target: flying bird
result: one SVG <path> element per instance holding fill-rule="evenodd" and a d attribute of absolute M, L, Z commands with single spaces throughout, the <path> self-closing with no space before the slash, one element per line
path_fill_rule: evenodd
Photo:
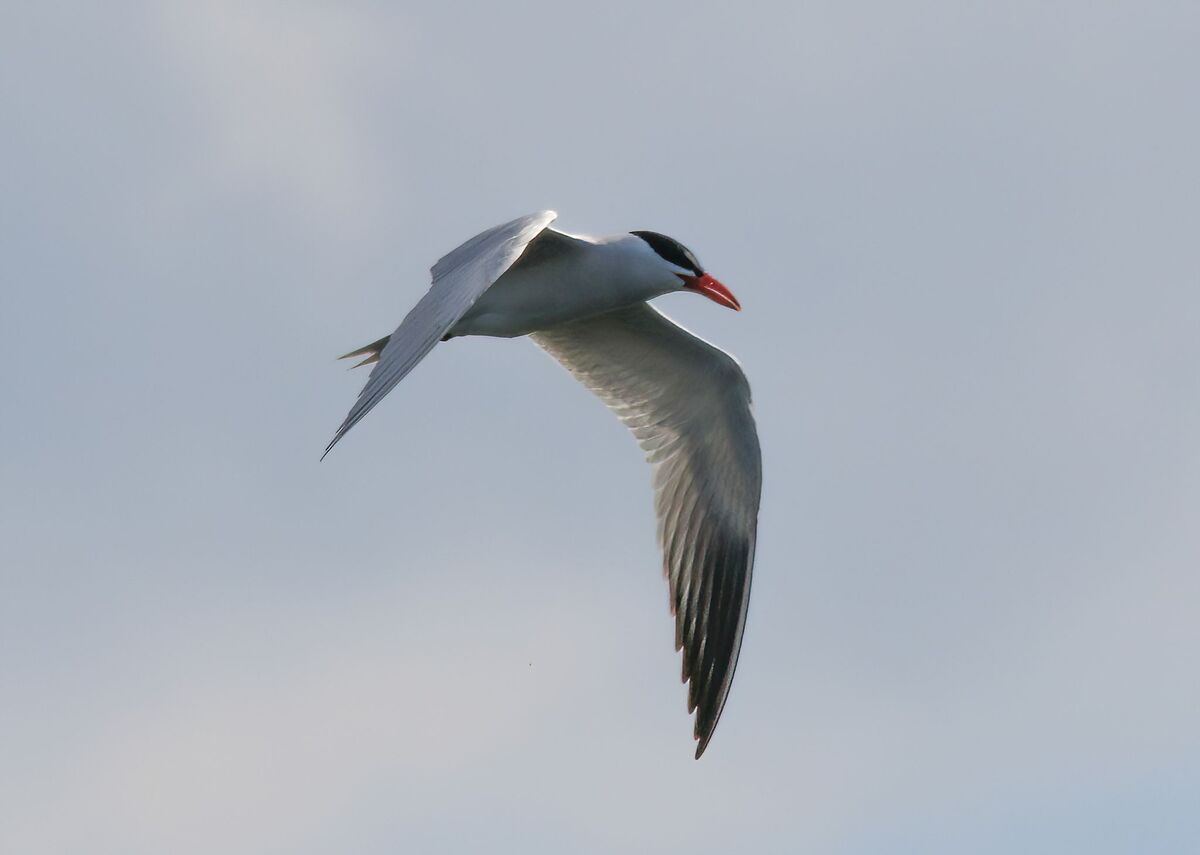
<path fill-rule="evenodd" d="M 699 758 L 707 747 L 728 696 L 742 640 L 750 592 L 761 487 L 761 458 L 747 379 L 734 358 L 670 320 L 647 301 L 670 292 L 691 291 L 736 311 L 742 307 L 729 289 L 702 268 L 696 256 L 678 241 L 653 231 L 635 231 L 597 239 L 571 235 L 549 228 L 557 213 L 543 210 L 484 231 L 441 258 L 432 268 L 432 287 L 391 334 L 340 358 L 364 357 L 357 365 L 375 364 L 364 388 L 326 449 L 325 454 L 439 343 L 458 336 L 530 337 L 603 401 L 633 432 L 652 467 L 659 540 L 682 666 Z"/>

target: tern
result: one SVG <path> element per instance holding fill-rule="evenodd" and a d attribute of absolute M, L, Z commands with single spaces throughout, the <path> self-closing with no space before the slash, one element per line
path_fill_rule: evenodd
<path fill-rule="evenodd" d="M 735 358 L 679 326 L 647 302 L 671 292 L 692 291 L 734 310 L 742 308 L 732 292 L 702 268 L 696 256 L 678 241 L 650 230 L 598 238 L 571 235 L 549 228 L 557 213 L 543 210 L 484 231 L 444 256 L 432 267 L 432 287 L 391 334 L 340 358 L 365 357 L 355 366 L 375 364 L 365 386 L 326 449 L 325 454 L 439 343 L 458 336 L 529 337 L 607 405 L 634 434 L 652 467 L 659 543 L 676 629 L 676 650 L 682 650 L 682 680 L 688 684 L 688 712 L 694 714 L 695 758 L 703 755 L 726 703 L 740 651 L 750 593 L 761 488 L 761 457 L 747 379 Z"/>

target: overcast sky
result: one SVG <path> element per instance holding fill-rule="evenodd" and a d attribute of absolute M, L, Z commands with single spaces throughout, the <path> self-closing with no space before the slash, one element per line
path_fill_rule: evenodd
<path fill-rule="evenodd" d="M 0 7 L 0 705 L 0 851 L 7 853 L 731 853 L 1177 853 L 1200 848 L 1200 14 L 1196 3 L 429 3 L 329 2 L 79 3 L 14 1 Z M 317 459 L 366 377 L 332 358 L 387 333 L 426 289 L 429 264 L 478 230 L 544 206 L 559 209 L 562 229 L 592 234 L 651 228 L 683 240 L 743 301 L 740 315 L 685 294 L 660 299 L 662 309 L 738 356 L 753 385 L 766 469 L 759 549 L 746 642 L 726 713 L 705 758 L 696 763 L 655 539 L 648 468 L 620 423 L 528 341 L 460 339 L 438 349 L 320 465 Z"/>

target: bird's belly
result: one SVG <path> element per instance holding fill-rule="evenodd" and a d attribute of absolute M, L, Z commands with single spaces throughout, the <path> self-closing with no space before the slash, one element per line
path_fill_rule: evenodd
<path fill-rule="evenodd" d="M 637 298 L 625 297 L 615 283 L 595 278 L 583 282 L 574 270 L 553 268 L 528 274 L 514 270 L 504 275 L 484 293 L 450 331 L 451 336 L 477 335 L 501 337 L 515 337 L 562 323 L 591 316 L 636 302 Z"/>

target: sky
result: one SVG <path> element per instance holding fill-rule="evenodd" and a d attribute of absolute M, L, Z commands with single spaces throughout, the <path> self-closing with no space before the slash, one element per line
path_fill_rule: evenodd
<path fill-rule="evenodd" d="M 1200 7 L 1186 2 L 417 3 L 343 2 L 15 2 L 0 7 L 0 578 L 0 851 L 16 853 L 718 853 L 1176 853 L 1200 848 L 1200 158 Z M 744 303 L 740 314 L 681 293 L 657 301 L 664 311 L 739 357 L 752 384 L 766 472 L 753 596 L 737 679 L 708 753 L 696 762 L 656 547 L 648 469 L 622 425 L 539 349 L 521 340 L 463 339 L 441 346 L 320 464 L 317 459 L 366 377 L 332 358 L 389 332 L 426 289 L 430 264 L 485 227 L 547 206 L 576 234 L 652 229 L 680 238 Z"/>

